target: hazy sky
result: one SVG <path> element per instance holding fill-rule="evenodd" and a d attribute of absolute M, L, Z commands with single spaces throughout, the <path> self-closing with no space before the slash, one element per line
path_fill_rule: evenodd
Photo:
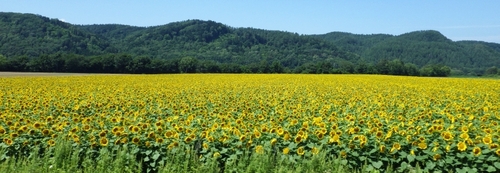
<path fill-rule="evenodd" d="M 153 26 L 191 19 L 213 20 L 234 27 L 250 27 L 263 29 L 295 32 L 301 34 L 322 34 L 334 31 L 338 31 L 362 34 L 383 33 L 397 35 L 418 30 L 435 30 L 439 31 L 452 40 L 476 40 L 500 43 L 500 0 L 439 0 L 435 1 L 427 0 L 417 0 L 409 1 L 403 0 L 363 1 L 333 0 L 318 0 L 312 1 L 300 0 L 254 0 L 250 1 L 234 0 L 180 0 L 176 1 L 160 0 L 143 1 L 121 0 L 16 0 L 0 0 L 0 11 L 7 12 L 15 12 L 39 14 L 51 18 L 57 18 L 73 24 L 107 24 L 111 23 L 141 26 Z"/>

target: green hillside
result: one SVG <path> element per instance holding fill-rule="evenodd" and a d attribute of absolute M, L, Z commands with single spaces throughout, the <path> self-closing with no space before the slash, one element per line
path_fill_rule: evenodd
<path fill-rule="evenodd" d="M 87 32 L 78 28 L 73 25 L 54 19 L 32 14 L 8 13 L 0 13 L 0 54 L 8 57 L 13 56 L 26 55 L 30 57 L 36 57 L 42 54 L 50 54 L 58 52 L 66 52 L 84 55 L 101 54 L 107 52 L 115 52 L 115 50 L 107 39 L 101 36 Z"/>
<path fill-rule="evenodd" d="M 0 12 L 0 70 L 17 71 L 51 71 L 129 73 L 167 73 L 190 72 L 227 72 L 270 73 L 277 72 L 314 73 L 369 73 L 403 75 L 442 75 L 452 71 L 458 74 L 486 74 L 496 71 L 489 69 L 493 66 L 500 66 L 500 44 L 471 41 L 453 42 L 437 31 L 417 31 L 396 36 L 384 34 L 361 35 L 339 32 L 334 32 L 321 35 L 300 35 L 296 33 L 249 28 L 236 28 L 213 21 L 193 20 L 180 21 L 158 26 L 142 27 L 114 24 L 75 25 L 38 15 Z"/>
<path fill-rule="evenodd" d="M 446 65 L 455 69 L 467 72 L 483 73 L 488 68 L 495 66 L 500 66 L 500 44 L 490 43 L 475 41 L 459 41 L 455 42 L 450 40 L 437 31 L 416 31 L 396 36 L 386 35 L 358 35 L 346 33 L 341 33 L 335 32 L 322 35 L 314 35 L 314 37 L 326 40 L 346 50 L 356 53 L 368 61 L 375 63 L 383 59 L 399 59 L 404 62 L 415 64 L 419 66 L 424 66 L 428 64 L 441 64 Z"/>

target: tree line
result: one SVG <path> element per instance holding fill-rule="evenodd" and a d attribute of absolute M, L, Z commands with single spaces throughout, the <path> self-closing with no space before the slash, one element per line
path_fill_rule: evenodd
<path fill-rule="evenodd" d="M 186 57 L 174 59 L 169 59 L 153 58 L 146 56 L 135 56 L 128 54 L 108 54 L 92 56 L 87 56 L 72 54 L 57 53 L 48 55 L 46 54 L 33 58 L 26 56 L 7 57 L 0 55 L 0 71 L 46 72 L 98 73 L 118 73 L 139 74 L 184 73 L 291 73 L 314 74 L 381 74 L 394 75 L 417 76 L 449 76 L 452 70 L 447 66 L 434 64 L 425 66 L 421 68 L 414 64 L 404 62 L 398 59 L 390 60 L 384 59 L 375 64 L 371 63 L 362 62 L 355 64 L 348 61 L 321 61 L 314 63 L 305 63 L 294 68 L 283 66 L 280 62 L 276 61 L 269 62 L 265 60 L 244 65 L 233 63 L 221 63 L 209 60 L 201 60 L 195 57 Z M 493 69 L 488 71 L 497 73 L 499 71 Z"/>

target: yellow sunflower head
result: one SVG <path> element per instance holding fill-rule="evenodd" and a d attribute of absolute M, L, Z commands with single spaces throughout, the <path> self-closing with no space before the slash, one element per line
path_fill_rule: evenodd
<path fill-rule="evenodd" d="M 487 136 L 482 139 L 483 143 L 488 145 L 492 143 L 492 139 L 491 136 Z"/>
<path fill-rule="evenodd" d="M 465 151 L 467 148 L 467 146 L 465 142 L 462 141 L 458 143 L 457 146 L 458 150 L 461 151 Z"/>
<path fill-rule="evenodd" d="M 474 156 L 479 156 L 481 153 L 481 148 L 477 147 L 474 147 L 472 153 L 473 151 Z"/>
<path fill-rule="evenodd" d="M 290 149 L 287 147 L 286 147 L 282 150 L 283 154 L 287 155 L 289 153 Z"/>
<path fill-rule="evenodd" d="M 104 137 L 100 138 L 100 142 L 99 140 L 101 146 L 108 146 L 109 141 L 108 140 L 106 137 Z"/>
<path fill-rule="evenodd" d="M 258 154 L 263 154 L 264 153 L 264 149 L 262 145 L 259 145 L 255 147 L 255 152 Z"/>
<path fill-rule="evenodd" d="M 305 152 L 304 147 L 299 147 L 297 150 L 297 154 L 302 156 L 303 154 L 304 156 Z"/>

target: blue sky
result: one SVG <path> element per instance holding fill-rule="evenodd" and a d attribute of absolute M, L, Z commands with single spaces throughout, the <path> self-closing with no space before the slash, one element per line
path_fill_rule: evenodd
<path fill-rule="evenodd" d="M 358 34 L 364 34 L 383 33 L 397 35 L 418 30 L 435 30 L 439 31 L 452 40 L 476 40 L 500 43 L 500 0 L 467 1 L 463 0 L 416 0 L 412 1 L 396 0 L 372 1 L 322 0 L 310 1 L 300 0 L 270 0 L 266 1 L 260 0 L 245 1 L 237 0 L 186 0 L 178 1 L 156 0 L 147 1 L 105 0 L 76 0 L 72 1 L 64 0 L 0 0 L 0 11 L 7 12 L 15 12 L 39 14 L 51 18 L 57 18 L 73 24 L 106 24 L 113 23 L 140 26 L 153 26 L 191 19 L 211 20 L 235 27 L 247 27 L 294 32 L 301 34 L 322 34 L 334 31 L 348 32 Z"/>

